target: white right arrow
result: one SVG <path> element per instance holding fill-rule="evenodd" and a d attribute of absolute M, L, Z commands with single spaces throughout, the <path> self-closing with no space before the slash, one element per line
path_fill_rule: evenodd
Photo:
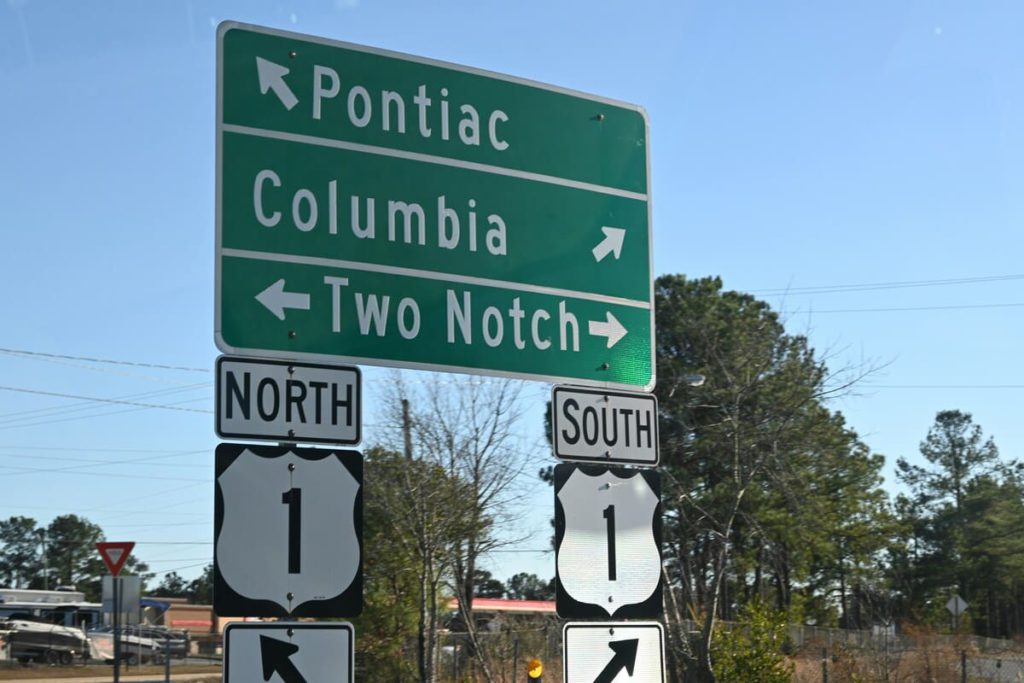
<path fill-rule="evenodd" d="M 608 226 L 603 226 L 601 229 L 605 236 L 603 240 L 595 247 L 591 250 L 597 262 L 601 262 L 609 253 L 613 253 L 616 260 L 620 257 L 626 231 L 626 229 Z"/>
<path fill-rule="evenodd" d="M 256 61 L 260 92 L 265 95 L 271 89 L 285 107 L 290 111 L 299 101 L 286 83 L 283 78 L 290 70 L 273 62 L 261 58 L 257 56 Z"/>
<path fill-rule="evenodd" d="M 626 335 L 627 331 L 617 319 L 613 316 L 611 312 L 606 312 L 606 321 L 589 321 L 589 334 L 593 336 L 601 336 L 607 338 L 607 344 L 606 348 L 611 348 Z"/>
<path fill-rule="evenodd" d="M 254 297 L 281 321 L 285 320 L 285 309 L 310 310 L 310 295 L 305 293 L 289 292 L 284 291 L 285 281 L 282 277 Z"/>

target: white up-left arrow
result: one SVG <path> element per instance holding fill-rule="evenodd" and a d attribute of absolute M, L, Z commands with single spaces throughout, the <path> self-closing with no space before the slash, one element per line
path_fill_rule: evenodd
<path fill-rule="evenodd" d="M 254 297 L 281 321 L 285 320 L 285 309 L 310 310 L 310 294 L 284 291 L 285 282 L 283 278 L 278 280 Z"/>
<path fill-rule="evenodd" d="M 589 334 L 593 336 L 601 336 L 607 338 L 607 344 L 606 348 L 611 348 L 626 335 L 627 331 L 617 319 L 613 316 L 611 312 L 606 312 L 606 321 L 589 321 Z"/>
<path fill-rule="evenodd" d="M 256 61 L 260 92 L 265 95 L 271 89 L 285 107 L 290 111 L 299 101 L 282 77 L 289 73 L 290 69 L 256 56 Z"/>

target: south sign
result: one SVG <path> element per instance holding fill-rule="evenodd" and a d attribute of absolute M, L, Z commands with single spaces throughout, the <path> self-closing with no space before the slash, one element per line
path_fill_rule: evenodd
<path fill-rule="evenodd" d="M 659 461 L 658 432 L 658 409 L 656 396 L 649 394 L 592 389 L 557 385 L 553 388 L 551 404 L 555 456 L 568 461 L 615 463 L 642 466 L 656 466 Z"/>

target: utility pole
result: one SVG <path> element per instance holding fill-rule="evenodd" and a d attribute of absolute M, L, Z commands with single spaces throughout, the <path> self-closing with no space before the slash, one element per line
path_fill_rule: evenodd
<path fill-rule="evenodd" d="M 43 528 L 39 528 L 36 532 L 40 542 L 43 565 L 44 590 L 49 590 L 48 581 L 48 562 L 46 548 L 46 530 Z"/>
<path fill-rule="evenodd" d="M 411 427 L 411 419 L 408 399 L 401 399 L 402 411 L 402 424 L 404 443 L 404 454 L 407 460 L 413 460 Z"/>

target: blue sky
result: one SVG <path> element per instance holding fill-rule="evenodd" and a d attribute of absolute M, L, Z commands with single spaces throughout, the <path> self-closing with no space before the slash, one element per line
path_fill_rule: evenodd
<path fill-rule="evenodd" d="M 875 452 L 913 458 L 937 410 L 956 408 L 971 412 L 1007 457 L 1021 457 L 1024 435 L 1018 415 L 1024 375 L 1017 365 L 1024 305 L 1021 222 L 1024 205 L 1024 10 L 1019 3 L 886 2 L 446 2 L 94 2 L 8 0 L 0 5 L 0 279 L 0 482 L 0 518 L 23 513 L 43 521 L 73 511 L 102 525 L 111 539 L 140 541 L 136 552 L 156 570 L 192 575 L 210 560 L 212 546 L 213 360 L 214 132 L 215 25 L 234 19 L 464 64 L 640 104 L 650 112 L 655 272 L 722 276 L 727 287 L 754 293 L 785 313 L 789 331 L 806 334 L 833 366 L 882 365 L 854 394 L 835 403 Z M 491 569 L 502 578 L 520 570 L 553 576 L 553 558 L 523 551 L 496 558 Z M 522 549 L 546 546 L 551 490 L 537 482 L 531 522 L 537 538 Z M 536 405 L 522 438 L 536 438 L 548 386 L 530 385 Z M 67 396 L 99 397 L 177 409 L 83 402 Z M 383 376 L 370 370 L 366 388 L 371 410 Z"/>

